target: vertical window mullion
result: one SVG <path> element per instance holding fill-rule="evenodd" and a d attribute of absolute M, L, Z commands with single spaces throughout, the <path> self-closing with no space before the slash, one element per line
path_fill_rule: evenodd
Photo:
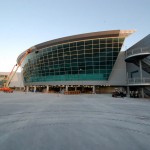
<path fill-rule="evenodd" d="M 94 74 L 94 65 L 93 67 L 94 62 L 93 55 L 94 57 L 93 48 L 93 39 L 92 41 L 92 67 L 93 73 L 91 74 Z"/>
<path fill-rule="evenodd" d="M 85 40 L 84 42 L 84 56 L 83 60 L 84 58 L 84 63 L 86 64 L 85 55 Z M 86 70 L 86 66 L 85 67 L 85 74 L 87 74 Z"/>

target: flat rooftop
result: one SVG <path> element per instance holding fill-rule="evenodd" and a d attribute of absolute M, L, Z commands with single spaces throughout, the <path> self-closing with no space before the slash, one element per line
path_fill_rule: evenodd
<path fill-rule="evenodd" d="M 150 100 L 138 98 L 137 99 L 131 98 L 112 98 L 111 95 L 96 94 L 90 95 L 69 95 L 34 93 L 28 93 L 18 92 L 10 94 L 0 92 L 0 150 L 71 150 L 101 150 L 99 149 L 108 150 L 149 150 L 150 144 L 149 140 L 150 138 Z"/>

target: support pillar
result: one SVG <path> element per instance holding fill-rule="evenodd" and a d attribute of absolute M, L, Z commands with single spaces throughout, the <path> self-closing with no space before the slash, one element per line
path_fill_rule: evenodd
<path fill-rule="evenodd" d="M 84 93 L 84 85 L 82 85 L 82 93 Z"/>
<path fill-rule="evenodd" d="M 75 91 L 77 91 L 77 86 L 75 86 Z"/>
<path fill-rule="evenodd" d="M 26 86 L 26 92 L 29 92 L 29 86 Z"/>
<path fill-rule="evenodd" d="M 68 86 L 66 84 L 66 91 L 68 91 Z"/>
<path fill-rule="evenodd" d="M 141 94 L 142 98 L 144 98 L 144 94 L 143 87 L 141 89 Z"/>
<path fill-rule="evenodd" d="M 127 87 L 127 96 L 131 97 L 130 96 L 130 89 L 128 85 Z"/>
<path fill-rule="evenodd" d="M 95 86 L 93 86 L 92 91 L 93 94 L 95 94 Z"/>
<path fill-rule="evenodd" d="M 34 92 L 36 92 L 36 86 L 34 86 Z"/>
<path fill-rule="evenodd" d="M 140 59 L 139 61 L 140 73 L 140 77 L 141 83 L 142 85 L 143 79 L 142 81 L 143 77 L 142 70 L 142 64 Z M 142 98 L 144 98 L 144 94 L 143 87 L 141 89 L 141 94 Z"/>
<path fill-rule="evenodd" d="M 140 59 L 139 61 L 140 73 L 140 78 L 142 84 L 143 73 L 142 75 L 142 64 Z"/>
<path fill-rule="evenodd" d="M 46 91 L 48 94 L 49 90 L 49 86 L 47 85 Z"/>

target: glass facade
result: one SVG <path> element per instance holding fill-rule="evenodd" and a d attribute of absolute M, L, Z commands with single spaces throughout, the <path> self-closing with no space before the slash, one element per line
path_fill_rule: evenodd
<path fill-rule="evenodd" d="M 84 80 L 82 81 L 97 80 L 108 80 L 108 78 L 111 72 L 113 67 L 121 48 L 124 41 L 124 38 L 98 38 L 96 39 L 85 40 L 79 41 L 70 42 L 68 43 L 64 43 L 43 48 L 29 54 L 26 58 L 22 65 L 23 69 L 23 75 L 25 84 L 26 83 L 39 82 L 62 81 L 79 81 Z"/>

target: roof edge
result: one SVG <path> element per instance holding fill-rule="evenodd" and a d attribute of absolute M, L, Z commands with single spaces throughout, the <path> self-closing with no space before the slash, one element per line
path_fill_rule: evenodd
<path fill-rule="evenodd" d="M 69 36 L 64 37 L 48 41 L 38 44 L 30 48 L 32 52 L 45 47 L 52 46 L 58 44 L 70 42 L 81 40 L 96 38 L 116 37 L 123 37 L 125 38 L 135 32 L 135 30 L 106 30 L 108 31 L 103 31 L 95 32 L 80 34 Z M 19 62 L 21 58 L 27 50 L 26 50 L 20 54 L 17 59 L 17 63 Z"/>

